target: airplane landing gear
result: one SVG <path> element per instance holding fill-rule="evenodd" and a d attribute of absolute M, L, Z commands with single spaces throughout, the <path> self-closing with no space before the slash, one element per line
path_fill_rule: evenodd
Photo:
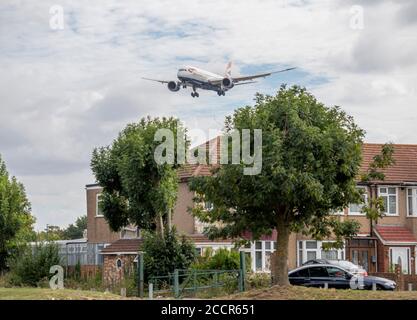
<path fill-rule="evenodd" d="M 199 97 L 199 95 L 196 90 L 196 88 L 197 87 L 193 86 L 193 93 L 192 91 L 191 95 L 194 99 L 194 97 Z"/>
<path fill-rule="evenodd" d="M 217 91 L 218 96 L 225 96 L 225 91 L 224 90 L 221 90 Z"/>

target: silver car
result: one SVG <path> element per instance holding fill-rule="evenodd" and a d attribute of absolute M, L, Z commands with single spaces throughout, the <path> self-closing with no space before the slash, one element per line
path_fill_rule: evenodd
<path fill-rule="evenodd" d="M 355 275 L 368 276 L 368 275 L 367 271 L 360 266 L 353 263 L 347 260 L 328 260 L 330 264 L 336 265 L 341 267 L 346 270 Z"/>

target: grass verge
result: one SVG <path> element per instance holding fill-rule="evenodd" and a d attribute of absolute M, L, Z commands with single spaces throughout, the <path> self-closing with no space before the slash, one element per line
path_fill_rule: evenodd
<path fill-rule="evenodd" d="M 0 288 L 0 300 L 119 300 L 123 299 L 121 296 L 110 293 L 104 292 L 100 292 L 81 290 L 64 289 L 60 290 L 55 290 L 43 288 L 32 288 L 20 287 L 18 288 Z"/>
<path fill-rule="evenodd" d="M 245 292 L 219 298 L 222 299 L 260 300 L 417 300 L 417 291 L 380 291 L 358 290 L 341 290 L 331 289 L 309 288 L 298 286 L 287 286 L 283 287 L 277 286 L 273 286 L 273 287 L 261 289 L 256 289 Z"/>

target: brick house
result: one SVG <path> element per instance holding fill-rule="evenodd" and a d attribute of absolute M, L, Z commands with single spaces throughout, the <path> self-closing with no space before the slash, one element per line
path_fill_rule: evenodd
<path fill-rule="evenodd" d="M 369 272 L 390 272 L 394 264 L 400 264 L 404 273 L 409 274 L 416 274 L 417 266 L 415 262 L 417 243 L 417 198 L 417 145 L 394 145 L 395 151 L 394 156 L 396 163 L 385 171 L 386 177 L 385 181 L 377 182 L 368 185 L 358 184 L 358 188 L 364 188 L 366 192 L 364 196 L 366 202 L 372 197 L 379 196 L 383 197 L 387 208 L 386 216 L 372 226 L 361 211 L 361 206 L 357 204 L 352 204 L 342 212 L 333 213 L 341 220 L 355 219 L 361 223 L 361 229 L 357 236 L 347 241 L 344 249 L 326 251 L 322 250 L 322 243 L 333 240 L 317 241 L 301 234 L 290 234 L 288 268 L 295 268 L 310 259 L 318 258 L 341 259 L 347 259 L 364 267 Z M 139 244 L 140 232 L 133 227 L 126 228 L 119 233 L 111 232 L 98 207 L 99 196 L 101 189 L 97 184 L 86 185 L 87 199 L 88 231 L 88 242 L 95 243 L 102 248 L 104 270 L 111 270 L 120 265 L 117 256 L 123 261 L 125 255 L 136 256 L 138 250 L 129 252 L 119 247 L 120 243 L 132 249 L 128 242 Z M 188 181 L 191 177 L 210 175 L 210 167 L 206 165 L 186 165 L 179 171 L 179 180 L 178 199 L 173 214 L 173 223 L 179 232 L 187 236 L 194 242 L 199 253 L 203 252 L 208 247 L 215 249 L 222 247 L 231 249 L 234 245 L 232 240 L 221 240 L 211 241 L 202 234 L 205 225 L 189 214 L 188 209 L 194 206 L 193 199 L 194 194 L 188 188 Z M 276 249 L 273 232 L 272 236 L 266 236 L 239 249 L 251 257 L 251 270 L 258 272 L 268 272 L 270 268 L 271 256 Z M 378 154 L 383 145 L 377 144 L 364 144 L 362 171 L 367 168 L 374 155 Z M 219 151 L 219 139 L 215 138 L 215 149 Z M 115 277 L 106 276 L 106 281 L 112 282 Z M 210 204 L 206 203 L 206 208 L 210 211 Z M 205 145 L 209 148 L 209 141 Z"/>
<path fill-rule="evenodd" d="M 392 272 L 395 264 L 400 264 L 404 274 L 417 274 L 415 261 L 417 241 L 417 207 L 417 145 L 409 145 L 395 144 L 394 149 L 394 156 L 396 163 L 392 166 L 385 170 L 385 180 L 375 182 L 369 185 L 358 183 L 358 188 L 364 188 L 366 202 L 372 197 L 382 196 L 384 200 L 386 209 L 385 216 L 372 226 L 361 211 L 361 206 L 357 204 L 352 204 L 342 212 L 334 213 L 342 219 L 354 219 L 360 222 L 361 226 L 359 234 L 351 240 L 346 241 L 345 250 L 321 251 L 321 242 L 306 238 L 301 235 L 296 236 L 297 246 L 296 255 L 289 262 L 290 267 L 295 267 L 309 259 L 316 258 L 345 258 L 364 267 L 369 272 Z M 374 155 L 380 152 L 382 144 L 363 144 L 363 159 L 362 170 L 366 170 Z"/>

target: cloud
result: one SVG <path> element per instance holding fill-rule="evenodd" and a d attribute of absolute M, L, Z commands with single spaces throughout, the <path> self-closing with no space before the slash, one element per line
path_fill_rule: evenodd
<path fill-rule="evenodd" d="M 10 171 L 25 183 L 40 227 L 48 223 L 66 224 L 85 211 L 84 184 L 94 182 L 88 167 L 93 147 L 110 144 L 125 125 L 149 114 L 154 116 L 171 115 L 178 116 L 191 128 L 222 128 L 225 115 L 232 113 L 235 108 L 253 103 L 254 92 L 274 93 L 281 83 L 304 85 L 328 105 L 341 105 L 367 132 L 367 139 L 374 141 L 414 142 L 415 107 L 417 91 L 417 49 L 414 1 L 293 1 L 287 0 L 237 1 L 141 1 L 140 5 L 132 0 L 121 2 L 112 0 L 81 2 L 59 1 L 65 13 L 63 30 L 51 30 L 49 9 L 56 1 L 6 1 L 0 5 L 0 152 L 7 162 Z M 212 92 L 200 92 L 200 99 L 192 99 L 187 92 L 172 93 L 163 85 L 142 80 L 142 76 L 175 80 L 177 67 L 184 64 L 195 65 L 222 74 L 228 60 L 234 60 L 234 75 L 273 70 L 288 66 L 298 66 L 294 73 L 280 74 L 249 86 L 236 87 L 223 98 Z M 351 29 L 352 5 L 362 5 L 364 17 L 364 29 Z"/>

